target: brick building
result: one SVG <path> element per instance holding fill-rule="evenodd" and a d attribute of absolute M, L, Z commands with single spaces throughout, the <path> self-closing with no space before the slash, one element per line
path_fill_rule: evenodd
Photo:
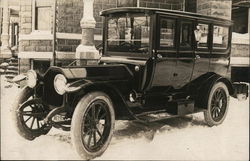
<path fill-rule="evenodd" d="M 17 6 L 12 9 L 12 13 L 18 17 L 18 20 L 15 24 L 18 29 L 18 35 L 14 41 L 13 33 L 10 33 L 8 41 L 13 43 L 9 43 L 9 46 L 18 45 L 18 55 L 20 67 L 20 71 L 23 72 L 31 68 L 39 68 L 42 66 L 49 66 L 53 57 L 53 42 L 57 42 L 55 44 L 56 61 L 58 65 L 65 65 L 72 61 L 75 57 L 75 52 L 77 47 L 80 43 L 82 38 L 80 23 L 83 13 L 83 0 L 56 0 L 56 4 L 54 0 L 1 0 L 1 8 L 4 8 L 4 1 L 9 1 L 9 16 L 11 17 L 11 10 L 10 6 Z M 96 21 L 96 26 L 94 32 L 95 45 L 100 44 L 102 39 L 102 17 L 99 16 L 99 12 L 104 9 L 120 7 L 141 7 L 158 8 L 188 11 L 231 19 L 232 12 L 233 14 L 232 18 L 238 22 L 242 26 L 250 26 L 249 22 L 244 24 L 245 20 L 240 20 L 243 9 L 239 9 L 237 13 L 233 6 L 233 11 L 232 8 L 232 4 L 239 4 L 244 5 L 244 14 L 246 14 L 249 20 L 249 11 L 248 4 L 243 4 L 238 0 L 157 0 L 94 0 L 94 17 Z M 3 9 L 0 10 L 0 24 L 6 25 L 6 18 L 1 18 L 4 17 Z M 53 34 L 54 21 L 56 23 L 55 38 Z M 235 50 L 235 54 L 242 48 L 239 45 L 234 47 L 239 49 Z M 235 32 L 241 32 L 239 28 L 235 27 Z M 243 31 L 249 32 L 249 29 Z M 1 23 L 4 19 L 5 23 Z M 248 48 L 244 46 L 243 48 Z"/>
<path fill-rule="evenodd" d="M 82 37 L 80 23 L 83 13 L 83 0 L 57 0 L 56 4 L 50 0 L 20 0 L 20 17 L 19 50 L 18 58 L 20 58 L 21 70 L 22 72 L 32 67 L 37 68 L 42 64 L 49 67 L 53 55 L 52 51 L 53 35 L 53 15 L 56 15 L 56 43 L 55 47 L 56 51 L 56 57 L 57 63 L 65 65 L 72 61 L 75 57 L 75 52 L 77 47 L 80 43 Z M 99 16 L 100 11 L 108 8 L 125 7 L 134 7 L 138 6 L 143 7 L 161 8 L 183 10 L 185 6 L 183 0 L 142 0 L 138 1 L 134 0 L 94 0 L 94 17 L 96 21 L 96 27 L 94 33 L 94 37 L 97 46 L 102 41 L 102 17 Z M 56 11 L 55 14 L 52 12 Z"/>

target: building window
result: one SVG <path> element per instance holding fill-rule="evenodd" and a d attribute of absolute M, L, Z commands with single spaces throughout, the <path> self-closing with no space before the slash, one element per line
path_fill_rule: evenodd
<path fill-rule="evenodd" d="M 161 20 L 160 37 L 160 48 L 170 47 L 174 47 L 175 30 L 176 21 L 172 19 L 163 19 Z"/>
<path fill-rule="evenodd" d="M 51 29 L 51 7 L 36 7 L 35 14 L 35 30 L 46 31 L 50 31 Z"/>
<path fill-rule="evenodd" d="M 33 19 L 32 20 L 32 29 L 33 31 L 37 31 L 50 32 L 52 27 L 52 5 L 53 5 L 52 1 L 48 0 L 33 0 L 32 15 Z"/>
<path fill-rule="evenodd" d="M 229 29 L 228 27 L 216 26 L 216 24 L 213 28 L 213 48 L 216 49 L 226 49 L 228 46 L 228 41 Z"/>
<path fill-rule="evenodd" d="M 248 33 L 249 22 L 248 21 L 249 17 L 248 19 L 249 12 L 248 14 L 249 10 L 248 7 L 239 7 L 235 6 L 234 8 L 233 6 L 232 13 L 232 19 L 234 23 L 233 28 L 233 32 L 239 33 L 243 34 Z"/>

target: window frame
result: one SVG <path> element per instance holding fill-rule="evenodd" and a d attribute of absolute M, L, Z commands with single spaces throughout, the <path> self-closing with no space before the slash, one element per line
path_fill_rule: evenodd
<path fill-rule="evenodd" d="M 201 24 L 208 25 L 208 29 L 207 40 L 207 47 L 203 47 L 202 49 L 202 47 L 198 47 L 198 45 L 195 39 L 196 50 L 201 51 L 206 51 L 211 49 L 211 42 L 213 34 L 212 30 L 212 26 L 214 26 L 210 23 L 205 21 L 196 21 L 195 23 L 195 27 L 199 24 Z M 195 28 L 193 31 L 194 33 Z"/>
<path fill-rule="evenodd" d="M 215 23 L 211 25 L 211 35 L 212 33 L 211 37 L 212 37 L 211 43 L 211 47 L 213 51 L 223 51 L 228 50 L 230 46 L 230 41 L 229 43 L 230 39 L 230 33 L 231 27 L 229 26 L 219 24 Z M 224 27 L 228 29 L 228 33 L 226 34 L 228 34 L 227 45 L 226 47 L 216 47 L 215 49 L 214 44 L 214 40 L 213 42 L 214 38 L 214 26 Z"/>
<path fill-rule="evenodd" d="M 179 22 L 178 23 L 179 28 L 178 31 L 179 32 L 178 36 L 178 40 L 177 40 L 179 45 L 177 46 L 179 46 L 179 50 L 185 50 L 185 49 L 189 50 L 193 50 L 194 48 L 195 39 L 194 32 L 194 27 L 195 21 L 194 19 L 190 19 L 186 18 L 187 19 L 180 18 Z M 190 40 L 191 42 L 190 47 L 181 46 L 182 26 L 183 23 L 191 24 L 191 40 Z"/>
<path fill-rule="evenodd" d="M 160 51 L 167 50 L 172 50 L 177 49 L 177 44 L 178 38 L 177 40 L 178 30 L 178 17 L 165 15 L 159 15 L 158 18 L 157 25 L 158 27 L 156 28 L 157 32 L 156 37 L 157 42 L 156 45 L 156 49 Z M 166 47 L 162 47 L 161 44 L 160 33 L 161 35 L 161 24 L 162 20 L 174 20 L 175 26 L 174 30 L 175 30 L 173 42 L 173 46 Z"/>
<path fill-rule="evenodd" d="M 53 25 L 52 23 L 53 17 L 52 19 L 53 11 L 53 1 L 49 0 L 33 0 L 32 3 L 32 31 L 33 33 L 44 34 L 51 34 Z M 37 8 L 40 7 L 50 7 L 51 9 L 50 29 L 48 30 L 38 30 L 36 29 L 37 21 Z"/>
<path fill-rule="evenodd" d="M 151 58 L 151 52 L 152 44 L 150 42 L 152 39 L 153 21 L 153 19 L 152 14 L 147 14 L 147 17 L 148 15 L 150 21 L 149 26 L 149 49 L 148 54 L 145 54 L 137 52 L 131 52 L 113 51 L 109 51 L 108 48 L 108 24 L 109 20 L 113 18 L 122 17 L 127 14 L 121 13 L 120 14 L 116 14 L 106 17 L 105 16 L 104 22 L 103 33 L 103 37 L 105 41 L 104 45 L 105 51 L 104 50 L 105 55 L 109 56 L 111 55 L 115 56 L 130 57 L 136 57 L 148 59 L 150 56 Z M 127 13 L 128 17 L 131 14 L 136 16 L 134 17 L 145 16 L 145 13 Z"/>

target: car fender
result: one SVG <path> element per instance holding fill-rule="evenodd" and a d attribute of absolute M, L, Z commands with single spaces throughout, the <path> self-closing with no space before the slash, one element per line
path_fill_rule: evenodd
<path fill-rule="evenodd" d="M 197 90 L 196 102 L 196 106 L 204 108 L 206 108 L 206 99 L 208 98 L 210 90 L 211 90 L 215 83 L 219 82 L 223 82 L 227 87 L 230 95 L 233 95 L 234 93 L 234 89 L 232 83 L 226 78 L 219 75 L 215 73 L 212 73 L 212 74 L 200 84 Z"/>
<path fill-rule="evenodd" d="M 122 119 L 123 118 L 128 118 L 126 119 L 132 118 L 131 113 L 128 108 L 128 106 L 126 102 L 125 97 L 120 90 L 113 86 L 111 82 L 107 83 L 107 81 L 92 81 L 84 79 L 83 80 L 79 80 L 75 82 L 70 84 L 67 88 L 68 92 L 74 94 L 75 92 L 75 98 L 73 103 L 72 104 L 74 105 L 85 95 L 90 92 L 95 91 L 101 91 L 107 94 L 111 99 L 113 103 L 115 112 L 116 118 Z M 71 89 L 76 89 L 74 90 Z"/>

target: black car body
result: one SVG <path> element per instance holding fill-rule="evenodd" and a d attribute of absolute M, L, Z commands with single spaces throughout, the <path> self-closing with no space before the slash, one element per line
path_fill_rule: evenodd
<path fill-rule="evenodd" d="M 20 95 L 15 108 L 20 110 L 25 105 L 30 102 L 25 100 L 32 95 L 36 100 L 34 104 L 42 104 L 45 108 L 35 111 L 44 115 L 37 117 L 38 124 L 43 121 L 43 128 L 39 130 L 40 126 L 36 126 L 38 130 L 34 132 L 18 122 L 26 123 L 17 111 L 16 120 L 20 135 L 31 140 L 42 134 L 46 134 L 52 126 L 67 130 L 71 127 L 73 143 L 80 155 L 85 158 L 91 158 L 102 154 L 106 149 L 112 134 L 114 119 L 132 119 L 143 122 L 148 122 L 204 111 L 206 120 L 209 126 L 221 124 L 225 118 L 227 112 L 229 95 L 234 95 L 234 89 L 230 79 L 230 61 L 232 22 L 228 20 L 191 13 L 159 9 L 137 8 L 118 8 L 103 11 L 100 15 L 104 16 L 103 39 L 103 51 L 102 56 L 97 65 L 57 67 L 50 67 L 44 74 L 30 73 L 32 77 L 36 78 L 36 82 L 33 88 L 25 87 Z M 97 120 L 107 122 L 107 126 L 100 132 L 95 124 Z M 53 119 L 57 115 L 62 116 L 60 121 Z M 91 100 L 97 99 L 96 105 L 91 105 Z M 57 80 L 61 86 L 57 90 Z M 83 128 L 82 136 L 78 130 Z M 84 142 L 86 134 L 89 138 Z M 87 131 L 83 126 L 88 126 Z M 90 120 L 86 124 L 85 119 Z M 23 106 L 19 107 L 20 101 Z M 106 118 L 99 117 L 99 114 Z"/>

